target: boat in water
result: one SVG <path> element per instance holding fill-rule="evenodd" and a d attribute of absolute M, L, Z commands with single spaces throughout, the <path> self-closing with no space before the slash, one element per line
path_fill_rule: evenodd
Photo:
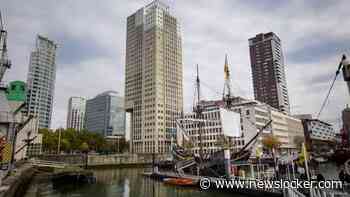
<path fill-rule="evenodd" d="M 197 181 L 194 180 L 189 178 L 167 178 L 163 179 L 163 181 L 165 184 L 180 186 L 195 186 L 197 185 Z"/>

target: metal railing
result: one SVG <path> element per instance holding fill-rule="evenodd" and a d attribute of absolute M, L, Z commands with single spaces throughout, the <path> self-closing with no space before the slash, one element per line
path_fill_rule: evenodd
<path fill-rule="evenodd" d="M 309 190 L 311 193 L 307 196 L 314 197 L 336 197 L 334 196 L 341 197 L 345 197 L 350 195 L 346 192 L 334 190 L 330 190 L 317 188 L 313 188 Z M 306 195 L 305 195 L 294 188 L 285 188 L 283 191 L 283 197 L 306 197 Z"/>
<path fill-rule="evenodd" d="M 25 117 L 21 114 L 19 114 L 15 116 L 14 117 L 12 112 L 2 111 L 0 111 L 0 123 L 20 123 L 24 121 L 25 119 Z"/>
<path fill-rule="evenodd" d="M 298 189 L 292 188 L 285 188 L 283 191 L 283 197 L 307 197 L 302 193 L 297 190 Z"/>
<path fill-rule="evenodd" d="M 43 167 L 47 167 L 62 168 L 66 168 L 68 165 L 67 164 L 63 162 L 51 161 L 43 160 L 33 159 L 29 161 L 31 162 L 30 163 L 34 166 Z"/>

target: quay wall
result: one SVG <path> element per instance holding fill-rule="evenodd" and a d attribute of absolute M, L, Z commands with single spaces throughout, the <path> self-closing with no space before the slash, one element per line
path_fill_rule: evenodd
<path fill-rule="evenodd" d="M 152 164 L 153 160 L 153 156 L 155 161 L 163 161 L 170 157 L 167 155 L 160 155 L 152 156 L 152 154 L 123 154 L 93 155 L 91 154 L 87 156 L 83 154 L 78 154 L 76 155 L 42 155 L 37 157 L 37 159 L 49 161 L 63 162 L 69 164 L 74 165 L 83 166 L 87 165 L 88 167 L 111 166 L 122 166 L 120 165 L 128 166 L 147 165 Z"/>
<path fill-rule="evenodd" d="M 28 165 L 24 165 L 16 169 L 14 173 L 3 180 L 1 187 L 0 197 L 20 197 L 24 196 L 25 193 L 30 184 L 31 181 L 36 171 L 32 166 Z"/>

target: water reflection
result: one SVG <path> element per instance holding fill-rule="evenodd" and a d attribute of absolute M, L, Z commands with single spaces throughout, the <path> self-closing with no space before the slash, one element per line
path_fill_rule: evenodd
<path fill-rule="evenodd" d="M 30 187 L 25 197 L 77 197 L 81 196 L 88 197 L 195 197 L 208 197 L 212 196 L 219 197 L 229 197 L 227 196 L 243 197 L 236 194 L 207 192 L 202 192 L 196 189 L 184 188 L 177 188 L 173 186 L 163 184 L 162 182 L 155 181 L 141 176 L 143 169 L 110 169 L 106 170 L 96 170 L 94 173 L 96 177 L 96 183 L 94 184 L 76 185 L 68 184 L 57 186 L 53 186 L 52 183 L 33 183 Z"/>

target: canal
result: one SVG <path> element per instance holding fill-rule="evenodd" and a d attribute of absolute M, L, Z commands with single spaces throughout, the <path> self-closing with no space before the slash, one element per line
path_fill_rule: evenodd
<path fill-rule="evenodd" d="M 41 183 L 34 180 L 30 186 L 25 196 L 26 197 L 102 197 L 213 197 L 211 196 L 220 197 L 243 197 L 245 196 L 230 193 L 208 192 L 204 192 L 194 188 L 179 188 L 169 185 L 165 185 L 164 183 L 147 178 L 140 175 L 143 171 L 143 169 L 128 169 L 112 169 L 94 170 L 94 174 L 96 178 L 96 183 L 92 184 L 81 184 L 77 185 L 73 184 L 61 184 L 57 185 L 50 182 Z"/>

